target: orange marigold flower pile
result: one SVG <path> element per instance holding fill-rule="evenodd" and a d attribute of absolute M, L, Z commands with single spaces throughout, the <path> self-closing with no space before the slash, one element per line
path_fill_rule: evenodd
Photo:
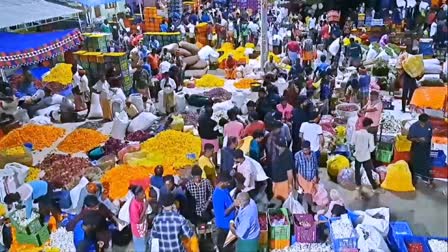
<path fill-rule="evenodd" d="M 141 166 L 119 165 L 105 172 L 105 173 L 101 180 L 102 183 L 109 183 L 109 197 L 114 200 L 123 198 L 127 195 L 129 186 L 130 186 L 130 182 L 134 180 L 138 180 L 151 177 L 150 176 L 154 169 Z"/>
<path fill-rule="evenodd" d="M 77 129 L 71 133 L 59 144 L 58 149 L 63 152 L 71 154 L 81 152 L 85 152 L 97 147 L 103 143 L 107 141 L 108 137 L 99 132 L 95 130 L 81 128 L 83 129 Z"/>
<path fill-rule="evenodd" d="M 236 82 L 235 82 L 234 86 L 239 89 L 247 89 L 251 88 L 251 84 L 256 83 L 257 83 L 257 81 L 253 79 L 242 79 L 240 80 Z"/>
<path fill-rule="evenodd" d="M 6 136 L 0 139 L 0 150 L 23 145 L 26 143 L 32 143 L 35 150 L 42 150 L 51 146 L 57 139 L 61 137 L 65 134 L 65 130 L 57 127 L 45 125 L 37 125 L 29 124 L 22 127 L 15 129 L 7 134 Z"/>

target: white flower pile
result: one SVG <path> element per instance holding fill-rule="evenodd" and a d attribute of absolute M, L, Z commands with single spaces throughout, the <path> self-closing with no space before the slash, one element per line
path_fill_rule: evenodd
<path fill-rule="evenodd" d="M 63 227 L 59 227 L 55 232 L 51 233 L 50 238 L 50 246 L 53 248 L 57 248 L 64 252 L 75 252 L 76 250 L 74 243 L 74 235 L 72 231 L 68 231 Z"/>
<path fill-rule="evenodd" d="M 351 222 L 348 218 L 348 217 L 343 215 L 340 219 L 331 222 L 331 228 L 335 239 L 339 239 L 348 238 L 352 237 L 353 233 L 353 226 Z"/>
<path fill-rule="evenodd" d="M 30 218 L 26 218 L 26 210 L 27 209 L 23 208 L 15 211 L 10 218 L 11 218 L 20 225 L 20 226 L 25 227 L 37 218 L 39 218 L 39 214 L 33 211 L 31 214 Z"/>
<path fill-rule="evenodd" d="M 291 246 L 287 248 L 283 249 L 271 250 L 274 252 L 330 252 L 332 251 L 330 245 L 319 243 L 296 243 Z"/>
<path fill-rule="evenodd" d="M 431 251 L 436 252 L 444 252 L 448 251 L 448 242 L 443 240 L 431 239 L 428 241 Z"/>
<path fill-rule="evenodd" d="M 381 122 L 382 124 L 383 133 L 386 134 L 397 134 L 401 132 L 402 124 L 401 126 L 401 121 L 397 119 L 392 115 L 387 113 L 383 113 Z"/>

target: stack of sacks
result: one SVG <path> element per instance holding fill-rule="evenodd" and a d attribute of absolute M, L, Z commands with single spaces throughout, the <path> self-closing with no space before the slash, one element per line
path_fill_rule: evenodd
<path fill-rule="evenodd" d="M 424 74 L 422 78 L 417 81 L 423 86 L 439 86 L 443 85 L 443 81 L 441 80 L 442 66 L 439 60 L 435 58 L 433 59 L 425 59 L 423 60 L 424 68 Z"/>
<path fill-rule="evenodd" d="M 185 78 L 196 77 L 200 77 L 206 74 L 208 70 L 208 62 L 205 60 L 200 58 L 198 54 L 200 50 L 197 45 L 183 41 L 178 44 L 171 44 L 164 47 L 168 49 L 172 54 L 178 54 L 183 57 L 183 67 L 185 70 Z"/>

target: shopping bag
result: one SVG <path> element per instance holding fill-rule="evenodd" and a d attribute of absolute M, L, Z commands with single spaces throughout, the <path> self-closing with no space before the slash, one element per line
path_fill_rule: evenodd
<path fill-rule="evenodd" d="M 415 188 L 412 183 L 412 176 L 408 165 L 405 161 L 401 160 L 397 162 L 388 166 L 388 170 L 384 181 L 381 185 L 381 187 L 387 190 L 402 192 L 406 192 L 415 191 Z"/>
<path fill-rule="evenodd" d="M 118 214 L 118 218 L 123 221 L 129 224 L 130 222 L 130 214 L 129 209 L 130 211 L 130 205 L 134 197 L 132 196 L 130 197 L 128 197 L 125 203 L 120 209 Z"/>
<path fill-rule="evenodd" d="M 28 175 L 29 169 L 29 167 L 19 163 L 15 163 L 9 163 L 4 166 L 4 169 L 14 170 L 14 175 L 18 185 L 21 185 L 25 183 L 25 180 Z"/>
<path fill-rule="evenodd" d="M 290 193 L 288 197 L 283 204 L 283 208 L 287 208 L 292 214 L 305 214 L 307 213 L 302 205 L 295 199 L 294 194 L 295 193 Z"/>

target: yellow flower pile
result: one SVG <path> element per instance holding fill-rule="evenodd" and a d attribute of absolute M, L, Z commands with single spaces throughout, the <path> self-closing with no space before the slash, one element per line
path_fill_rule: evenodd
<path fill-rule="evenodd" d="M 1 203 L 0 204 L 0 216 L 5 216 L 7 212 L 7 206 L 5 204 Z"/>
<path fill-rule="evenodd" d="M 165 175 L 171 174 L 171 175 L 176 173 L 176 169 L 180 169 L 194 164 L 199 156 L 201 151 L 201 142 L 200 138 L 189 133 L 172 130 L 168 130 L 160 133 L 156 136 L 148 140 L 141 145 L 141 153 L 145 154 L 147 157 L 135 160 L 128 164 L 149 167 L 154 167 L 161 164 L 164 168 Z"/>
<path fill-rule="evenodd" d="M 242 79 L 234 83 L 234 86 L 239 89 L 247 89 L 251 88 L 251 84 L 255 83 L 259 83 L 256 80 L 252 79 Z"/>
<path fill-rule="evenodd" d="M 72 70 L 71 72 L 72 65 L 64 63 L 60 63 L 51 69 L 49 74 L 43 78 L 43 82 L 47 83 L 52 82 L 58 83 L 62 85 L 68 85 L 72 83 Z"/>
<path fill-rule="evenodd" d="M 102 183 L 109 183 L 109 197 L 114 200 L 116 199 L 120 199 L 126 196 L 128 189 L 130 185 L 131 181 L 149 178 L 151 173 L 153 172 L 153 169 L 151 168 L 141 166 L 119 165 L 105 172 L 105 173 L 101 180 Z"/>
<path fill-rule="evenodd" d="M 245 54 L 245 49 L 247 48 L 242 47 L 238 47 L 238 48 L 234 50 L 232 49 L 228 49 L 222 50 L 222 48 L 220 49 L 223 53 L 221 57 L 220 58 L 219 56 L 218 63 L 221 63 L 225 61 L 229 56 L 230 54 L 236 61 L 240 62 L 244 61 L 247 63 L 249 59 L 248 58 Z"/>
<path fill-rule="evenodd" d="M 197 87 L 208 88 L 223 87 L 225 80 L 214 75 L 208 74 L 206 74 L 199 79 L 195 81 L 195 86 Z"/>
<path fill-rule="evenodd" d="M 7 156 L 22 156 L 26 154 L 25 147 L 23 146 L 15 146 L 17 147 L 7 148 L 4 152 L 4 154 Z"/>
<path fill-rule="evenodd" d="M 29 182 L 34 181 L 39 179 L 39 177 L 41 170 L 37 168 L 33 167 L 29 167 L 29 170 L 28 175 L 25 180 L 25 182 Z"/>
<path fill-rule="evenodd" d="M 38 125 L 28 124 L 28 125 L 18 128 L 10 132 L 4 137 L 0 139 L 0 150 L 2 150 L 13 147 L 21 146 L 27 143 L 32 143 L 34 149 L 39 150 L 43 150 L 43 149 L 51 146 L 57 139 L 61 137 L 65 134 L 65 130 L 57 127 L 44 125 Z"/>
<path fill-rule="evenodd" d="M 233 44 L 229 42 L 226 42 L 222 44 L 221 48 L 220 48 L 216 51 L 220 52 L 224 52 L 224 53 L 234 50 L 234 46 Z"/>
<path fill-rule="evenodd" d="M 85 152 L 97 147 L 108 140 L 108 137 L 95 130 L 81 128 L 83 129 L 77 129 L 71 133 L 59 144 L 58 149 L 63 152 L 71 154 L 81 152 Z"/>
<path fill-rule="evenodd" d="M 280 63 L 281 62 L 281 58 L 277 55 L 273 54 L 275 53 L 269 52 L 268 59 L 272 56 L 273 57 L 273 61 L 276 63 Z M 258 60 L 260 60 L 260 56 L 261 57 L 260 55 L 257 59 Z"/>
<path fill-rule="evenodd" d="M 246 43 L 245 46 L 246 48 L 255 49 L 255 45 L 252 43 Z"/>

